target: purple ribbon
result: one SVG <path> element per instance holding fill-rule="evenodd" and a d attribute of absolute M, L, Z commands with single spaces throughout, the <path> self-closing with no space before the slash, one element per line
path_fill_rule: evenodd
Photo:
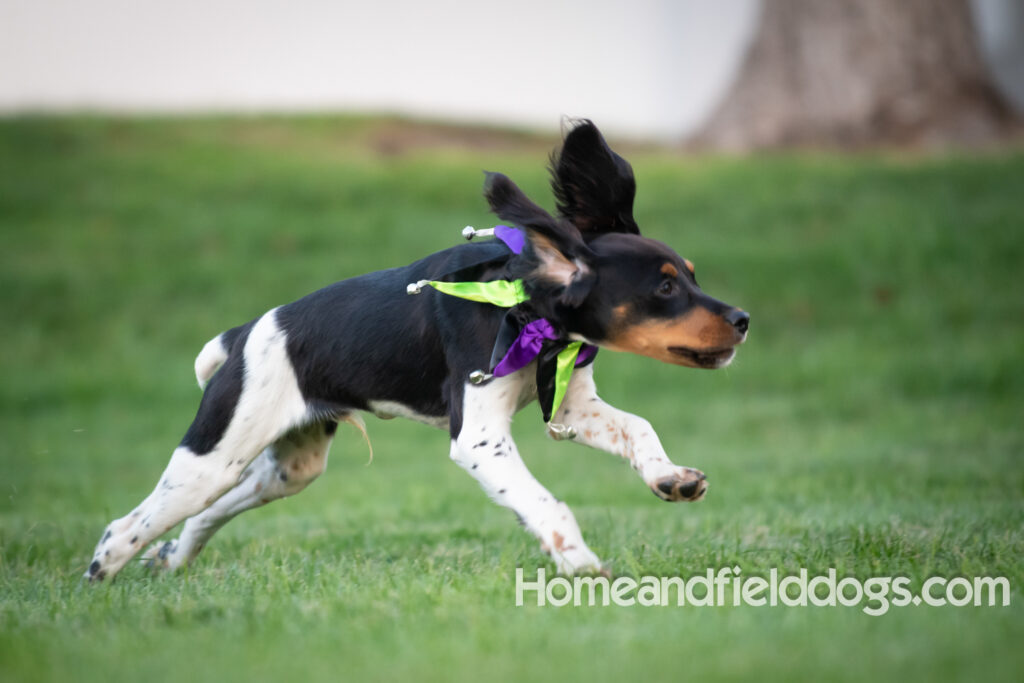
<path fill-rule="evenodd" d="M 497 225 L 494 229 L 494 235 L 500 240 L 512 251 L 517 254 L 521 253 L 525 245 L 525 236 L 523 232 L 515 228 L 503 225 Z"/>
<path fill-rule="evenodd" d="M 583 344 L 580 349 L 575 365 L 577 367 L 591 360 L 596 354 L 598 350 L 597 346 L 587 344 Z"/>
<path fill-rule="evenodd" d="M 526 324 L 505 355 L 492 372 L 495 377 L 502 377 L 522 369 L 537 357 L 545 340 L 555 340 L 559 338 L 549 321 L 542 318 Z M 597 347 L 584 344 L 581 348 L 574 366 L 579 366 L 588 361 L 596 354 Z"/>

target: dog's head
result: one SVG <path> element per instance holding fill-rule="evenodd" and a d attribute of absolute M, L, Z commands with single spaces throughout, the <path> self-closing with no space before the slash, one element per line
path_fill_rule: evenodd
<path fill-rule="evenodd" d="M 693 265 L 664 244 L 641 236 L 632 212 L 636 184 L 630 164 L 610 149 L 598 129 L 589 121 L 581 121 L 567 135 L 561 150 L 552 155 L 552 184 L 559 214 L 556 218 L 534 203 L 503 174 L 488 173 L 484 194 L 497 216 L 526 230 L 527 246 L 515 266 L 538 313 L 587 341 L 609 349 L 628 351 L 671 363 L 700 368 L 720 368 L 732 361 L 736 346 L 745 340 L 749 321 L 747 313 L 704 294 L 695 281 Z"/>

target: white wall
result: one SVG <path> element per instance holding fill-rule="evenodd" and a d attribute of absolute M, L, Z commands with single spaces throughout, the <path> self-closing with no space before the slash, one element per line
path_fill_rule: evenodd
<path fill-rule="evenodd" d="M 499 2 L 452 0 L 391 0 L 363 1 L 293 0 L 289 2 L 213 0 L 0 0 L 0 110 L 42 109 L 201 110 L 375 109 L 556 128 L 562 114 L 592 117 L 610 131 L 645 136 L 677 136 L 700 120 L 726 85 L 754 23 L 757 0 L 616 0 L 506 0 Z"/>
<path fill-rule="evenodd" d="M 686 134 L 709 112 L 735 72 L 756 22 L 759 0 L 346 0 L 0 0 L 0 111 L 89 109 L 141 111 L 220 110 L 383 110 L 460 119 L 507 123 L 555 129 L 562 114 L 591 117 L 615 134 L 674 139 Z M 996 11 L 989 11 L 991 29 L 1003 37 L 1002 55 L 1013 62 L 1013 46 L 1024 34 L 1024 28 L 1009 30 Z M 1024 0 L 974 0 L 991 8 Z"/>

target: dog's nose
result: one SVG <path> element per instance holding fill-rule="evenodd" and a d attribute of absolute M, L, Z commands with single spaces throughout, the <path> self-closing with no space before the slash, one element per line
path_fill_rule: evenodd
<path fill-rule="evenodd" d="M 740 309 L 732 309 L 725 317 L 726 321 L 733 325 L 738 332 L 744 334 L 748 331 L 750 317 L 748 313 Z"/>

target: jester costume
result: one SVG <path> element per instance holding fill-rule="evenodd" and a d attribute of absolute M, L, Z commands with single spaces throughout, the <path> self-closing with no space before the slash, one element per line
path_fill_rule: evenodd
<path fill-rule="evenodd" d="M 421 286 L 430 286 L 444 294 L 492 305 L 508 309 L 495 340 L 487 375 L 475 373 L 477 381 L 485 381 L 491 377 L 502 377 L 516 372 L 536 359 L 537 363 L 536 374 L 538 397 L 545 423 L 549 423 L 564 399 L 573 370 L 592 362 L 598 350 L 595 346 L 566 338 L 546 319 L 539 316 L 526 304 L 530 298 L 524 290 L 522 280 L 497 280 L 486 282 L 429 280 L 410 285 L 408 293 L 419 293 Z M 499 224 L 493 229 L 494 236 L 504 244 L 512 254 L 520 254 L 525 246 L 525 235 L 519 229 Z M 455 278 L 470 269 L 463 267 L 456 273 L 449 273 L 446 277 Z M 467 236 L 472 236 L 475 231 L 470 230 Z"/>

